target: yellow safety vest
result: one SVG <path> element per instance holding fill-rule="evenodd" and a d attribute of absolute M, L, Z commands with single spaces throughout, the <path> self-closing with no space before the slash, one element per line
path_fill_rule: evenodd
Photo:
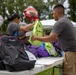
<path fill-rule="evenodd" d="M 55 56 L 57 56 L 57 53 L 55 49 L 51 43 L 49 42 L 45 42 L 45 47 L 49 54 Z"/>
<path fill-rule="evenodd" d="M 28 41 L 33 45 L 38 46 L 39 46 L 43 43 L 41 41 L 35 40 L 37 41 L 32 41 L 31 39 L 32 35 L 33 35 L 37 35 L 41 37 L 42 35 L 43 37 L 43 27 L 40 21 L 37 20 L 34 26 L 33 31 L 33 32 Z"/>

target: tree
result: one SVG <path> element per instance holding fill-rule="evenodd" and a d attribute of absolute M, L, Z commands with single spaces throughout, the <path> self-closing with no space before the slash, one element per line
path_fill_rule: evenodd
<path fill-rule="evenodd" d="M 24 3 L 25 0 L 0 0 L 0 15 L 2 15 L 4 19 L 4 23 L 2 27 L 5 32 L 7 27 L 8 21 L 7 20 L 8 16 L 13 14 L 14 12 L 18 12 L 21 16 L 22 18 L 23 16 L 23 11 L 25 7 L 24 5 L 25 1 Z M 23 18 L 22 19 L 23 21 Z"/>
<path fill-rule="evenodd" d="M 68 0 L 69 4 L 69 12 L 68 10 L 69 17 L 70 19 L 76 22 L 76 0 Z"/>
<path fill-rule="evenodd" d="M 24 11 L 28 6 L 32 6 L 38 10 L 39 19 L 41 20 L 44 19 L 52 19 L 53 18 L 52 15 L 52 9 L 55 4 L 61 2 L 59 3 L 63 3 L 64 0 L 47 0 L 45 3 L 45 0 L 0 0 L 0 15 L 2 15 L 4 19 L 4 22 L 3 27 L 5 31 L 7 26 L 8 21 L 7 20 L 8 16 L 14 14 L 12 13 L 17 12 L 21 15 L 22 21 L 28 22 L 27 21 L 27 19 L 25 17 L 23 13 Z"/>

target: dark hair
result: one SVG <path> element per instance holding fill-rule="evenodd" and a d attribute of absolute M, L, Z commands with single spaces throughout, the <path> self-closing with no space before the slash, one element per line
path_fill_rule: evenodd
<path fill-rule="evenodd" d="M 15 13 L 13 14 L 10 16 L 9 16 L 7 20 L 10 21 L 15 20 L 13 19 L 18 18 L 19 20 L 20 16 L 18 13 Z"/>
<path fill-rule="evenodd" d="M 62 4 L 58 4 L 54 6 L 54 10 L 56 8 L 60 8 L 60 7 L 64 9 L 65 9 L 63 5 Z"/>
<path fill-rule="evenodd" d="M 54 6 L 53 10 L 58 9 L 59 12 L 63 14 L 64 14 L 64 10 L 65 10 L 64 6 L 62 4 L 58 4 Z"/>

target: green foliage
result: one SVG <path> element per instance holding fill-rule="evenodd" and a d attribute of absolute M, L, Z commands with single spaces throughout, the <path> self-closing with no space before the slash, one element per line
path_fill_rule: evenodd
<path fill-rule="evenodd" d="M 70 15 L 69 18 L 74 21 L 76 22 L 76 0 L 68 0 L 69 4 L 69 9 L 71 10 L 68 11 L 68 15 Z"/>
<path fill-rule="evenodd" d="M 24 11 L 28 6 L 32 6 L 37 9 L 39 17 L 40 20 L 45 19 L 52 19 L 53 18 L 52 15 L 52 11 L 53 5 L 54 5 L 60 1 L 62 1 L 60 0 L 56 0 L 50 1 L 52 0 L 47 0 L 47 2 L 44 2 L 44 0 L 0 0 L 0 15 L 2 15 L 4 19 L 4 21 L 5 21 L 2 27 L 3 27 L 3 29 L 7 30 L 5 29 L 8 23 L 9 22 L 5 22 L 8 20 L 5 19 L 7 19 L 9 15 L 13 14 L 14 12 L 18 12 L 21 16 L 22 17 L 22 21 L 30 22 L 25 18 L 23 11 L 24 13 Z M 62 0 L 63 1 L 65 0 Z"/>
<path fill-rule="evenodd" d="M 37 74 L 35 75 L 52 75 L 53 71 L 53 68 L 49 68 L 51 69 L 48 69 L 44 71 Z M 55 75 L 60 75 L 59 70 L 60 69 L 55 69 L 54 74 Z"/>

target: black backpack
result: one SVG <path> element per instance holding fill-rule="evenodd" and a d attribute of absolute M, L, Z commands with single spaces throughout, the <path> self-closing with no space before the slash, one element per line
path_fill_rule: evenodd
<path fill-rule="evenodd" d="M 0 58 L 0 70 L 6 70 L 5 66 L 1 57 Z M 0 38 L 1 38 L 2 34 L 0 34 Z M 1 45 L 1 41 L 0 43 Z"/>
<path fill-rule="evenodd" d="M 18 71 L 29 70 L 33 68 L 34 68 L 36 60 L 32 59 L 34 60 L 29 60 L 29 57 L 25 50 L 25 48 L 23 42 L 18 38 L 14 36 L 1 35 L 3 36 L 0 38 L 0 58 L 2 59 L 4 66 L 5 64 L 6 70 L 11 71 Z"/>
<path fill-rule="evenodd" d="M 0 57 L 0 70 L 6 70 L 6 68 L 4 64 L 2 59 Z"/>

